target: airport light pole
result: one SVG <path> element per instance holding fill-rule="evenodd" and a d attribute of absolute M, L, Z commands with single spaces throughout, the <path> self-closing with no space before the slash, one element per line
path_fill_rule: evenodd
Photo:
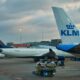
<path fill-rule="evenodd" d="M 42 30 L 42 42 L 44 39 L 44 35 Z"/>
<path fill-rule="evenodd" d="M 19 28 L 20 39 L 19 37 L 20 40 L 20 44 L 22 41 L 22 28 Z"/>
<path fill-rule="evenodd" d="M 42 30 L 42 41 L 44 41 L 44 32 Z"/>

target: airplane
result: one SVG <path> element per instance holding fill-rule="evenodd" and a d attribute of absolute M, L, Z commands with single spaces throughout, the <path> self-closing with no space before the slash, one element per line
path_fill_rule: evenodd
<path fill-rule="evenodd" d="M 55 47 L 58 49 L 72 54 L 75 55 L 75 56 L 80 58 L 80 31 L 75 25 L 71 19 L 62 8 L 56 7 L 52 7 L 56 21 L 58 27 L 59 33 L 61 37 L 62 43 L 61 43 Z"/>
<path fill-rule="evenodd" d="M 51 8 L 53 9 L 54 15 L 55 16 L 58 28 L 62 41 L 62 43 L 58 45 L 54 48 L 2 48 L 1 47 L 0 52 L 6 55 L 8 55 L 16 57 L 34 58 L 35 61 L 47 54 L 48 54 L 47 58 L 49 55 L 53 55 L 51 53 L 52 51 L 55 58 L 56 56 L 59 57 L 74 57 L 74 55 L 69 53 L 73 53 L 75 49 L 73 49 L 77 47 L 80 45 L 75 43 L 78 43 L 73 39 L 77 39 L 78 41 L 79 37 L 78 31 L 75 26 L 71 20 L 67 15 L 65 11 L 61 8 L 55 7 Z M 64 42 L 70 42 L 68 44 Z M 78 52 L 77 49 L 76 51 Z M 79 41 L 77 42 L 79 43 Z M 74 42 L 75 44 L 73 44 Z"/>
<path fill-rule="evenodd" d="M 55 47 L 52 47 L 52 46 L 40 46 L 40 48 L 12 48 L 11 47 L 9 48 L 9 47 L 8 48 L 4 46 L 4 48 L 1 48 L 1 46 L 0 46 L 0 51 L 2 54 L 5 54 L 6 56 L 8 56 L 8 57 L 17 57 L 17 58 L 33 58 L 35 62 L 40 60 L 39 59 L 46 58 L 47 57 L 49 58 L 50 55 L 51 57 L 56 57 L 57 56 L 57 57 L 61 57 L 64 56 L 64 57 L 73 57 L 74 56 L 65 52 L 60 50 L 57 50 Z M 50 54 L 52 52 L 50 50 L 51 49 L 53 54 Z M 48 54 L 48 56 L 45 56 L 46 54 Z M 53 50 L 55 50 L 53 51 Z M 55 54 L 55 53 L 57 53 Z M 55 51 L 55 52 L 54 52 Z"/>

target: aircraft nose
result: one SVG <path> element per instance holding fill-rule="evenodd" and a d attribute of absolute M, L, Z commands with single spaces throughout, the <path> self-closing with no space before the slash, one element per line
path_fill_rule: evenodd
<path fill-rule="evenodd" d="M 4 50 L 0 49 L 0 53 L 1 52 Z"/>

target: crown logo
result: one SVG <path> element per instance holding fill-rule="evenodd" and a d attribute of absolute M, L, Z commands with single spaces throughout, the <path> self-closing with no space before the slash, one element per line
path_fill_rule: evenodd
<path fill-rule="evenodd" d="M 74 29 L 75 25 L 72 25 L 71 23 L 67 25 L 66 24 L 67 29 Z"/>

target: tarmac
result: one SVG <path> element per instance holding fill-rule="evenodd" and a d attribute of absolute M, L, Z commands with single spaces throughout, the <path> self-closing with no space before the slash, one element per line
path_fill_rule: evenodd
<path fill-rule="evenodd" d="M 75 61 L 66 61 L 65 63 L 65 67 L 57 67 L 56 69 L 57 71 L 54 77 L 43 77 L 37 76 L 33 74 L 32 75 L 32 71 L 36 70 L 35 69 L 35 64 L 37 63 L 33 62 L 33 59 L 21 58 L 3 58 L 5 59 L 0 59 L 0 80 L 80 80 L 80 62 L 78 61 L 79 62 Z"/>

